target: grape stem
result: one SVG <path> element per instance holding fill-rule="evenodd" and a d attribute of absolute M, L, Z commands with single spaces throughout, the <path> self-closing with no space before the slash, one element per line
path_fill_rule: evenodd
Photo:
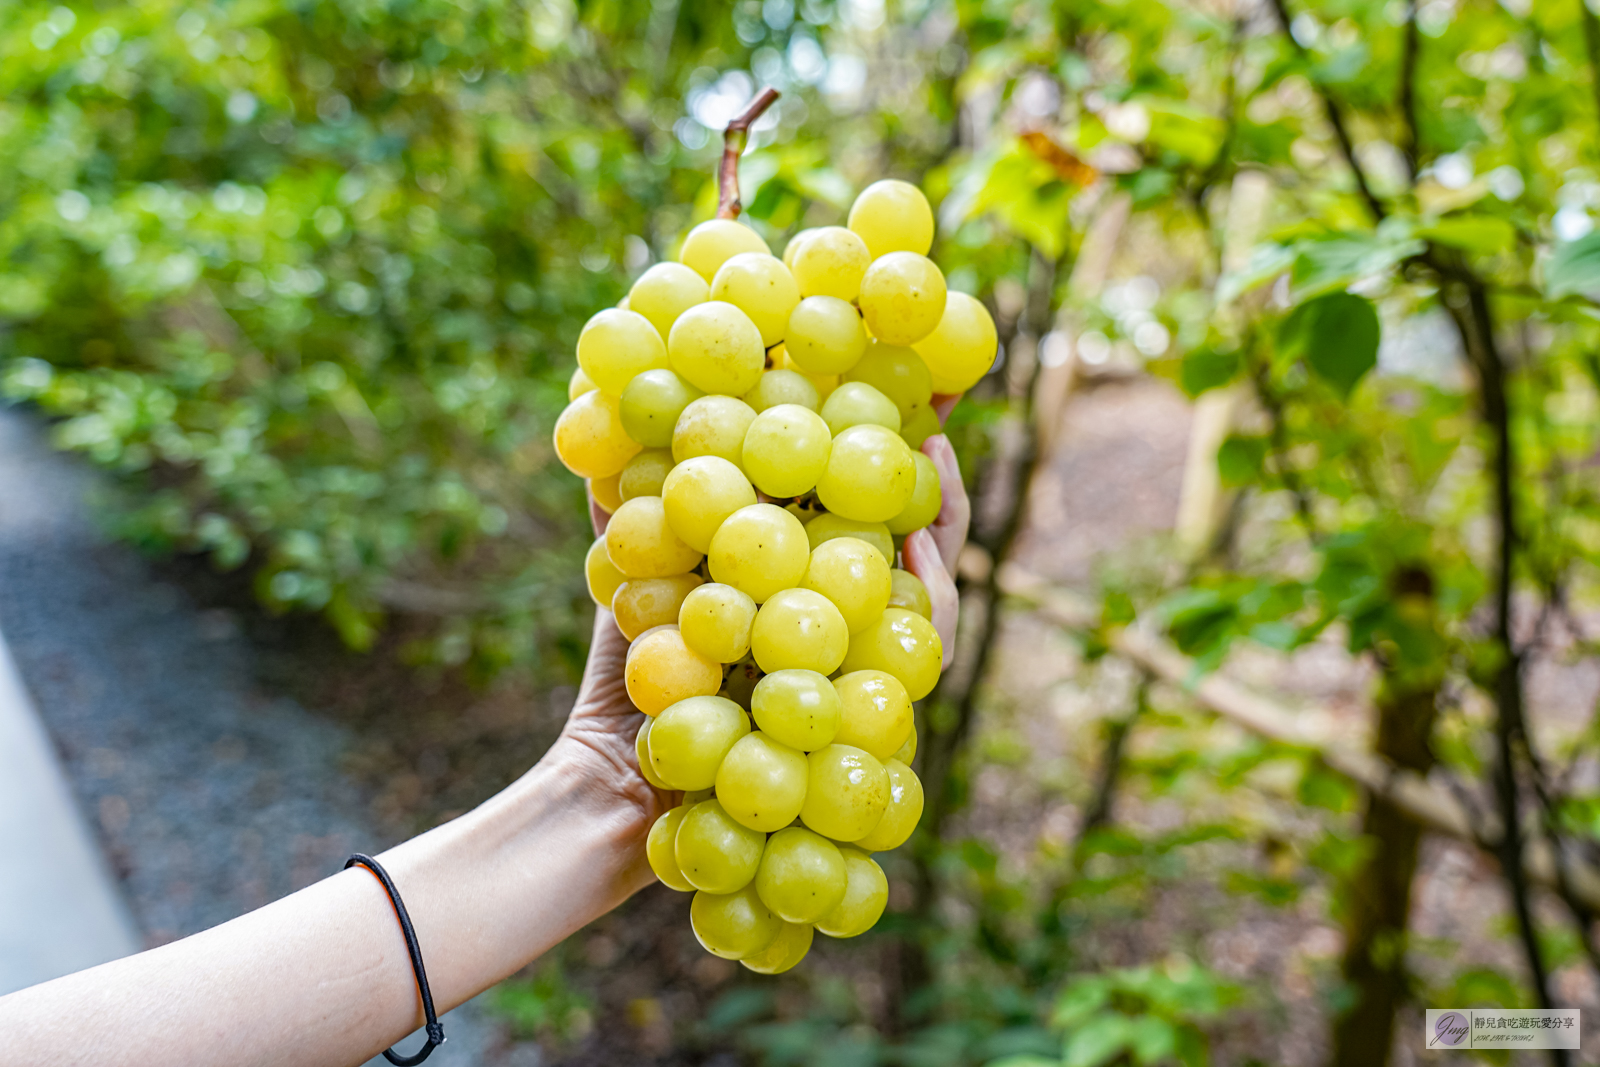
<path fill-rule="evenodd" d="M 740 199 L 737 170 L 738 160 L 746 146 L 750 127 L 780 96 L 779 90 L 769 87 L 758 94 L 744 112 L 729 121 L 725 131 L 724 147 L 719 169 L 719 200 L 716 217 L 722 219 L 736 219 L 742 210 Z"/>

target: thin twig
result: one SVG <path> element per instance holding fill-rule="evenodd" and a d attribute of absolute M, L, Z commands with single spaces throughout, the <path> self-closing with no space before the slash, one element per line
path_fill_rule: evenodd
<path fill-rule="evenodd" d="M 724 146 L 719 169 L 719 200 L 716 217 L 722 219 L 736 219 L 742 210 L 738 181 L 738 161 L 746 147 L 750 126 L 781 96 L 778 90 L 768 87 L 758 94 L 745 111 L 730 121 L 725 129 Z"/>
<path fill-rule="evenodd" d="M 1399 100 L 1404 121 L 1405 137 L 1401 150 L 1407 164 L 1410 182 L 1415 184 L 1420 170 L 1420 130 L 1415 93 L 1415 78 L 1421 43 L 1417 20 L 1421 0 L 1413 0 L 1408 6 L 1404 35 L 1399 91 Z"/>

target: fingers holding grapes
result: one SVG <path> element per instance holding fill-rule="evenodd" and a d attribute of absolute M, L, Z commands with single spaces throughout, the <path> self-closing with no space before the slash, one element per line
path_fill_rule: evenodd
<path fill-rule="evenodd" d="M 956 630 L 959 613 L 959 597 L 951 574 L 944 564 L 935 536 L 929 528 L 915 532 L 907 537 L 903 551 L 907 571 L 921 581 L 928 597 L 932 623 L 939 636 L 942 648 L 941 669 L 947 669 L 953 660 Z"/>

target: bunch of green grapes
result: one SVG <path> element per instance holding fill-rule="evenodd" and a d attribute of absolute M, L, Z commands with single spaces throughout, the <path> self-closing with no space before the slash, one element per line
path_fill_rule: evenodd
<path fill-rule="evenodd" d="M 663 884 L 693 894 L 692 929 L 707 950 L 761 973 L 781 973 L 805 957 L 816 929 L 832 937 L 852 937 L 874 926 L 886 905 L 888 880 L 870 854 L 902 845 L 921 817 L 924 790 L 910 766 L 918 744 L 912 709 L 938 682 L 943 654 L 925 587 L 898 563 L 903 538 L 936 519 L 942 503 L 938 472 L 919 447 L 940 428 L 934 398 L 963 392 L 988 371 L 996 354 L 996 329 L 981 302 L 947 288 L 929 253 L 935 228 L 929 202 L 912 184 L 883 180 L 861 193 L 846 225 L 803 230 L 777 259 L 756 232 L 730 218 L 704 222 L 686 235 L 679 262 L 654 265 L 638 279 L 622 306 L 599 311 L 581 332 L 568 406 L 555 426 L 555 450 L 611 517 L 585 562 L 589 588 L 631 643 L 624 670 L 627 693 L 645 717 L 636 742 L 641 772 L 658 789 L 683 792 L 683 804 L 660 817 L 648 835 L 648 859 Z"/>

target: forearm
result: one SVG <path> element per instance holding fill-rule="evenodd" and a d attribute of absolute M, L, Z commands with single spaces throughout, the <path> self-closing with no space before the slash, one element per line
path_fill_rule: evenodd
<path fill-rule="evenodd" d="M 370 873 L 356 867 L 231 922 L 170 945 L 0 998 L 0 1019 L 8 1019 L 0 1064 L 256 1064 L 335 1065 L 360 1063 L 422 1024 L 422 1012 L 404 941 L 383 889 Z M 438 1010 L 446 1011 L 510 974 L 651 880 L 640 862 L 646 819 L 586 785 L 585 763 L 598 757 L 568 739 L 516 784 L 477 810 L 378 856 L 393 878 L 413 919 Z"/>

